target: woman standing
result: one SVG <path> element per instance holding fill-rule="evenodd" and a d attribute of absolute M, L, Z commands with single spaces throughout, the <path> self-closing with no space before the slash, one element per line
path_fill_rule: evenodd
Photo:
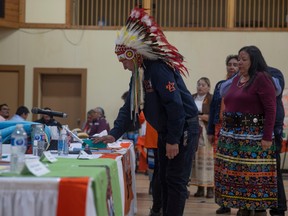
<path fill-rule="evenodd" d="M 238 55 L 228 55 L 225 62 L 226 66 L 226 80 L 223 80 L 219 81 L 216 85 L 213 93 L 213 97 L 210 106 L 210 110 L 207 133 L 209 141 L 216 147 L 218 142 L 219 133 L 222 125 L 223 116 L 224 104 L 222 98 L 220 94 L 220 90 L 222 83 L 229 79 L 238 72 Z"/>
<path fill-rule="evenodd" d="M 276 170 L 275 147 L 273 140 L 273 128 L 275 120 L 276 106 L 275 88 L 271 77 L 266 73 L 267 69 L 267 65 L 260 50 L 254 46 L 247 46 L 240 49 L 238 57 L 239 62 L 239 75 L 234 78 L 230 87 L 224 96 L 225 109 L 223 116 L 223 123 L 217 148 L 215 164 L 215 187 L 216 203 L 224 207 L 240 209 L 236 215 L 248 216 L 252 215 L 259 216 L 267 216 L 266 209 L 277 206 L 277 185 Z"/>
<path fill-rule="evenodd" d="M 223 100 L 220 94 L 220 88 L 223 82 L 227 81 L 225 80 L 220 80 L 216 85 L 213 93 L 213 97 L 210 105 L 210 109 L 208 125 L 207 133 L 208 135 L 208 139 L 213 145 L 214 152 L 216 151 L 218 140 L 219 135 L 222 124 L 223 119 L 223 115 L 224 105 Z M 233 76 L 238 72 L 238 55 L 228 55 L 226 58 L 225 62 L 226 68 L 226 79 L 230 79 Z M 221 206 L 220 208 L 216 210 L 216 214 L 223 214 L 227 213 L 231 211 L 231 210 L 232 209 Z"/>
<path fill-rule="evenodd" d="M 210 89 L 210 80 L 205 77 L 201 77 L 197 82 L 197 93 L 193 95 L 195 102 L 197 106 L 198 110 L 199 123 L 202 129 L 199 138 L 198 149 L 195 155 L 194 163 L 192 163 L 192 170 L 191 185 L 197 185 L 198 187 L 197 192 L 193 195 L 196 197 L 204 197 L 204 187 L 207 187 L 207 191 L 206 198 L 214 198 L 214 172 L 213 151 L 213 147 L 208 140 L 206 131 L 207 131 L 208 120 L 209 118 L 210 104 L 213 96 L 209 93 Z"/>

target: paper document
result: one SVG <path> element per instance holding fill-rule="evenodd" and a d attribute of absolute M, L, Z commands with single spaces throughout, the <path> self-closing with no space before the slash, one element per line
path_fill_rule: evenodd
<path fill-rule="evenodd" d="M 95 134 L 91 137 L 100 137 L 108 135 L 108 134 L 107 130 L 104 130 L 98 134 Z"/>

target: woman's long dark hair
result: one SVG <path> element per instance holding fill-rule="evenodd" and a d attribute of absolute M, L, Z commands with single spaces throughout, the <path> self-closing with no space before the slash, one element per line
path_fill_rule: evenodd
<path fill-rule="evenodd" d="M 262 72 L 269 76 L 271 80 L 272 80 L 271 76 L 267 73 L 268 67 L 266 62 L 261 52 L 258 47 L 257 47 L 253 45 L 249 46 L 245 46 L 240 49 L 238 53 L 238 57 L 241 51 L 247 52 L 250 58 L 251 65 L 248 71 L 248 74 L 250 78 L 246 86 L 246 89 L 252 83 L 255 78 L 257 73 L 260 72 Z"/>

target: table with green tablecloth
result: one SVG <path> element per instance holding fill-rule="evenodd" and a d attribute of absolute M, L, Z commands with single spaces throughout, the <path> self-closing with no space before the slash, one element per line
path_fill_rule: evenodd
<path fill-rule="evenodd" d="M 79 190 L 73 190 L 82 184 L 77 179 L 85 178 L 89 179 L 89 186 L 90 196 L 83 195 L 82 196 L 87 204 L 83 215 L 96 215 L 100 216 L 113 215 L 133 215 L 136 211 L 135 173 L 133 173 L 134 167 L 133 163 L 135 155 L 133 148 L 126 147 L 126 153 L 116 154 L 103 154 L 102 158 L 92 159 L 78 159 L 74 156 L 66 157 L 58 157 L 56 163 L 50 163 L 46 158 L 41 162 L 46 165 L 50 172 L 40 177 L 36 177 L 31 174 L 27 173 L 23 175 L 15 176 L 8 174 L 2 173 L 2 178 L 0 178 L 0 208 L 3 214 L 15 215 L 17 208 L 22 215 L 36 216 L 37 214 L 62 216 L 69 212 L 73 212 L 81 206 L 78 203 L 80 195 Z M 49 209 L 50 204 L 53 205 L 54 210 Z M 15 198 L 17 202 L 24 202 L 21 204 L 15 204 Z M 11 208 L 7 207 L 7 203 L 11 203 Z M 89 203 L 90 211 L 86 210 Z M 91 212 L 91 205 L 94 209 Z M 51 187 L 55 193 L 51 192 Z M 93 214 L 88 213 L 95 211 Z M 60 200 L 63 205 L 60 204 Z"/>
<path fill-rule="evenodd" d="M 122 215 L 121 197 L 119 181 L 116 161 L 111 159 L 98 159 L 84 160 L 80 160 L 69 158 L 58 158 L 58 162 L 49 165 L 48 167 L 51 172 L 45 175 L 44 177 L 77 177 L 88 176 L 93 178 L 93 188 L 95 196 L 95 203 L 96 207 L 97 215 L 108 215 L 106 205 L 107 198 L 106 198 L 108 183 L 109 179 L 111 181 L 112 193 L 114 204 L 115 215 Z M 109 170 L 107 173 L 107 168 Z"/>

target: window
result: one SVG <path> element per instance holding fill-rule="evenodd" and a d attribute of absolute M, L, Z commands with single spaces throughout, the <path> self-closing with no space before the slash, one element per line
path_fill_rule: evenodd
<path fill-rule="evenodd" d="M 72 26 L 96 26 L 100 27 L 107 26 L 123 26 L 132 9 L 137 5 L 142 7 L 142 1 L 128 0 L 72 0 Z"/>
<path fill-rule="evenodd" d="M 161 1 L 157 0 L 151 1 L 152 5 L 152 14 L 158 22 L 160 26 L 165 27 L 187 27 L 185 28 L 194 27 L 200 28 L 215 27 L 225 27 L 226 23 L 226 12 L 227 8 L 226 4 L 226 0 L 176 0 L 178 1 L 170 0 Z"/>
<path fill-rule="evenodd" d="M 288 16 L 288 0 L 199 0 L 72 0 L 71 7 L 72 12 L 71 23 L 73 27 L 108 28 L 118 28 L 124 25 L 129 14 L 135 6 L 146 8 L 149 13 L 154 16 L 159 25 L 166 29 L 197 30 L 237 30 L 245 28 L 262 29 L 268 30 L 271 29 L 287 30 Z"/>
<path fill-rule="evenodd" d="M 272 0 L 274 1 L 268 0 L 236 0 L 236 12 L 235 27 L 239 27 L 241 28 L 245 27 L 254 28 L 283 28 L 287 27 L 288 17 L 287 12 L 288 4 L 288 0 Z"/>

